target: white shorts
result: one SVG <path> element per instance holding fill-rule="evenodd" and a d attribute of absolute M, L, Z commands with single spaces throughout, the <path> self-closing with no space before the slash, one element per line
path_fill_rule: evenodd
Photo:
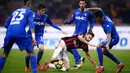
<path fill-rule="evenodd" d="M 69 61 L 67 54 L 67 49 L 65 45 L 65 48 L 59 53 L 58 58 L 60 60 L 65 60 Z M 65 43 L 62 39 L 60 42 L 64 42 Z"/>

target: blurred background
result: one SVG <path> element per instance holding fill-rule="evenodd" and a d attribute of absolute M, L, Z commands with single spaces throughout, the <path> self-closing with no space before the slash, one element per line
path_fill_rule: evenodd
<path fill-rule="evenodd" d="M 114 22 L 117 26 L 123 26 L 121 25 L 125 26 L 127 26 L 125 25 L 130 26 L 130 0 L 87 0 L 87 7 L 93 7 L 98 6 L 96 7 L 101 7 L 108 16 L 110 16 L 110 17 Z M 79 8 L 79 0 L 32 0 L 33 7 L 32 8 L 35 12 L 36 10 L 36 8 L 39 3 L 44 3 L 47 7 L 47 8 L 46 12 L 57 25 L 63 25 L 64 20 L 65 20 L 70 18 L 72 14 L 75 9 Z M 3 25 L 8 16 L 16 9 L 21 7 L 22 5 L 23 0 L 0 0 L 0 26 L 4 26 Z"/>

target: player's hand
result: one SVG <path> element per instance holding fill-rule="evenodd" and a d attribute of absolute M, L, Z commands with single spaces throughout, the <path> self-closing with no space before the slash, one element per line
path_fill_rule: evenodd
<path fill-rule="evenodd" d="M 32 42 L 34 46 L 36 46 L 36 42 L 35 38 L 32 38 Z"/>
<path fill-rule="evenodd" d="M 62 33 L 66 35 L 68 35 L 68 33 L 62 30 L 61 31 Z"/>
<path fill-rule="evenodd" d="M 92 28 L 91 30 L 90 28 L 88 32 L 92 32 Z"/>
<path fill-rule="evenodd" d="M 64 22 L 64 25 L 70 24 L 69 23 L 66 19 Z"/>
<path fill-rule="evenodd" d="M 109 45 L 107 43 L 105 46 L 107 50 L 108 52 L 109 50 Z"/>

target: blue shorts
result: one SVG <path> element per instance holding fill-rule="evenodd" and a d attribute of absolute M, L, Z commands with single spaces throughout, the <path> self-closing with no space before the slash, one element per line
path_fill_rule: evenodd
<path fill-rule="evenodd" d="M 36 40 L 37 45 L 42 44 L 44 44 L 44 41 L 43 36 L 38 36 L 37 35 Z"/>
<path fill-rule="evenodd" d="M 110 49 L 119 42 L 119 39 L 111 39 L 109 46 Z M 107 44 L 107 40 L 105 40 L 101 43 L 105 46 Z"/>
<path fill-rule="evenodd" d="M 31 38 L 23 37 L 10 37 L 6 36 L 4 40 L 4 44 L 3 49 L 4 47 L 4 51 L 7 55 L 9 53 L 14 43 L 16 43 L 18 46 L 20 50 L 20 51 L 27 50 L 28 54 L 29 53 L 33 51 L 32 39 Z"/>

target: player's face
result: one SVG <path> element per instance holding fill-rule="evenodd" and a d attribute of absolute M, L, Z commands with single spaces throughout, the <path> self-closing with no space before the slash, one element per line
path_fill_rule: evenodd
<path fill-rule="evenodd" d="M 86 42 L 87 40 L 88 42 L 92 40 L 93 36 L 89 34 L 85 35 Z"/>
<path fill-rule="evenodd" d="M 101 23 L 102 18 L 100 17 L 96 17 L 95 20 L 97 23 Z"/>
<path fill-rule="evenodd" d="M 81 10 L 85 8 L 86 4 L 85 1 L 80 1 L 79 4 Z"/>
<path fill-rule="evenodd" d="M 41 9 L 39 10 L 38 11 L 38 12 L 40 16 L 44 15 L 45 11 L 45 9 Z"/>

